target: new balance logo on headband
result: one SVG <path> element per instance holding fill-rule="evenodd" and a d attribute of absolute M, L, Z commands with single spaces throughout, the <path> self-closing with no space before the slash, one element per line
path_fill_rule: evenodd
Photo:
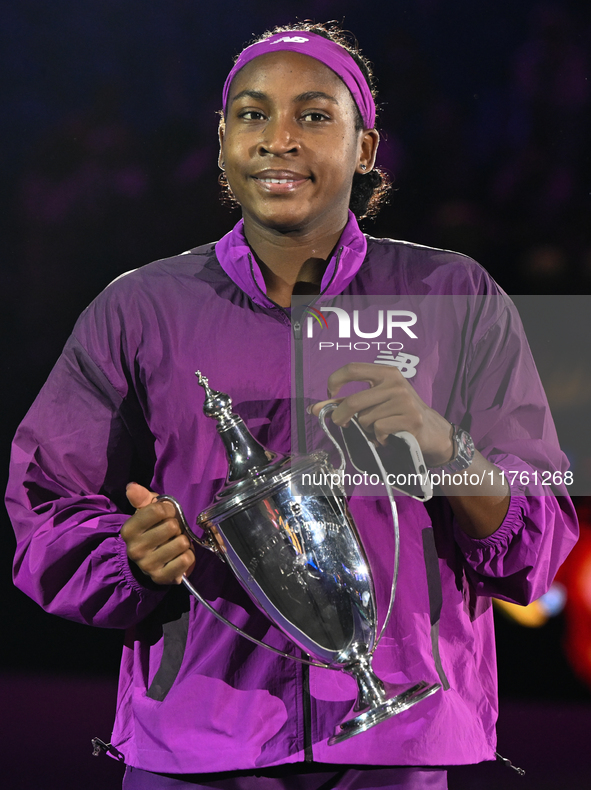
<path fill-rule="evenodd" d="M 375 122 L 375 103 L 368 83 L 359 66 L 349 52 L 344 47 L 320 35 L 304 31 L 306 35 L 290 35 L 291 31 L 282 31 L 247 47 L 241 52 L 225 81 L 222 96 L 222 104 L 225 114 L 227 110 L 230 87 L 235 76 L 245 65 L 258 56 L 269 53 L 269 47 L 273 46 L 275 51 L 282 50 L 299 52 L 316 59 L 334 71 L 343 81 L 349 90 L 359 110 L 366 129 L 373 129 Z M 304 44 L 308 45 L 304 48 L 300 48 Z"/>
<path fill-rule="evenodd" d="M 304 43 L 310 40 L 304 37 L 298 36 L 284 36 L 284 37 L 268 42 L 271 44 L 276 44 L 280 42 L 293 43 Z"/>

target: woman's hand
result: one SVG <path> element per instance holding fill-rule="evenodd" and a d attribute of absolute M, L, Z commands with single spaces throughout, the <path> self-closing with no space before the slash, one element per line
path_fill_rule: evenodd
<path fill-rule="evenodd" d="M 447 463 L 454 455 L 451 424 L 434 410 L 425 404 L 410 384 L 395 367 L 365 363 L 350 363 L 333 373 L 328 380 L 328 390 L 332 400 L 340 400 L 336 397 L 344 384 L 353 381 L 364 381 L 370 384 L 370 388 L 341 399 L 338 406 L 331 414 L 332 422 L 343 427 L 355 415 L 366 432 L 374 435 L 378 444 L 385 444 L 389 435 L 402 431 L 407 431 L 414 435 L 420 446 L 428 466 L 436 466 Z M 316 416 L 327 401 L 314 405 L 312 412 Z"/>
<path fill-rule="evenodd" d="M 130 483 L 127 487 L 127 497 L 132 506 L 136 508 L 136 513 L 125 522 L 121 530 L 121 535 L 126 544 L 128 558 L 136 564 L 142 572 L 150 577 L 153 582 L 160 585 L 181 584 L 183 575 L 191 573 L 195 565 L 195 556 L 188 536 L 183 533 L 176 517 L 173 505 L 169 502 L 157 502 L 157 494 L 136 483 Z"/>
<path fill-rule="evenodd" d="M 328 378 L 328 390 L 332 400 L 340 404 L 331 414 L 331 419 L 338 425 L 344 426 L 355 415 L 366 432 L 374 435 L 378 444 L 385 444 L 389 435 L 405 430 L 416 437 L 428 466 L 441 466 L 452 460 L 456 452 L 451 424 L 437 412 L 425 404 L 414 389 L 397 368 L 369 363 L 351 363 L 336 371 Z M 466 482 L 455 484 L 451 478 L 440 485 L 442 493 L 447 497 L 460 528 L 472 537 L 481 539 L 493 534 L 503 522 L 510 503 L 509 487 L 497 468 L 476 450 L 470 470 L 480 482 L 476 485 Z M 354 381 L 367 381 L 370 388 L 341 399 L 336 397 L 345 383 Z M 317 416 L 327 401 L 313 405 L 311 412 Z"/>

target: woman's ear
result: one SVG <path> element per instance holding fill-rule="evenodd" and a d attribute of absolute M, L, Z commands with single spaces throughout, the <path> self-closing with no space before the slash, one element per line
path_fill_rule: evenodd
<path fill-rule="evenodd" d="M 218 127 L 219 148 L 218 165 L 221 170 L 224 170 L 225 165 L 224 163 L 223 146 L 225 131 L 225 119 L 221 115 Z"/>
<path fill-rule="evenodd" d="M 373 129 L 363 131 L 360 142 L 359 164 L 357 170 L 361 173 L 367 173 L 374 168 L 380 138 L 377 130 Z"/>

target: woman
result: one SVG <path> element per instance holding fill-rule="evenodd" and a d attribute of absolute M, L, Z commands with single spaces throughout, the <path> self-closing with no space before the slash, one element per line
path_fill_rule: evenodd
<path fill-rule="evenodd" d="M 445 764 L 493 759 L 496 700 L 491 594 L 523 602 L 546 588 L 574 540 L 576 524 L 570 503 L 552 497 L 511 496 L 503 472 L 541 466 L 566 470 L 520 328 L 496 286 L 478 265 L 459 255 L 361 235 L 350 205 L 362 216 L 382 182 L 373 172 L 378 143 L 374 101 L 363 60 L 337 42 L 338 34 L 304 26 L 277 31 L 242 52 L 225 82 L 220 130 L 220 163 L 244 220 L 221 241 L 125 275 L 106 289 L 81 317 L 63 355 L 17 435 L 9 500 L 19 541 L 15 572 L 18 585 L 50 611 L 87 623 L 127 629 L 113 746 L 128 765 L 125 788 L 190 787 L 446 788 Z M 376 365 L 367 354 L 336 370 L 327 381 L 330 395 L 336 398 L 345 383 L 364 380 L 370 387 L 340 400 L 332 420 L 344 426 L 354 413 L 379 444 L 401 429 L 415 434 L 429 467 L 450 473 L 469 468 L 481 482 L 475 487 L 450 482 L 432 508 L 404 496 L 399 503 L 403 534 L 398 606 L 374 660 L 381 677 L 393 683 L 422 678 L 444 689 L 415 707 L 346 742 L 329 747 L 326 740 L 351 707 L 355 684 L 342 674 L 297 664 L 256 648 L 219 623 L 176 586 L 187 573 L 227 619 L 288 653 L 294 647 L 259 613 L 218 559 L 191 547 L 167 503 L 154 502 L 154 492 L 170 493 L 183 503 L 190 523 L 212 500 L 226 474 L 226 459 L 213 426 L 202 414 L 193 372 L 202 369 L 215 387 L 233 395 L 234 407 L 262 443 L 278 451 L 290 451 L 290 342 L 299 342 L 288 313 L 293 294 L 310 294 L 310 303 L 339 295 L 451 295 L 493 298 L 478 315 L 468 311 L 436 353 L 424 346 L 411 387 L 400 364 Z M 355 497 L 349 503 L 359 527 L 371 528 L 370 558 L 380 598 L 388 597 L 390 525 L 383 498 Z M 298 450 L 307 451 L 313 416 L 298 413 Z M 136 513 L 125 517 L 124 488 L 127 496 Z"/>

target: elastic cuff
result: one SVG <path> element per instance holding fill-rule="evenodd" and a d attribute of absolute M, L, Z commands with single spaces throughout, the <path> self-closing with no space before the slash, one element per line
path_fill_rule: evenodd
<path fill-rule="evenodd" d="M 521 529 L 524 525 L 524 511 L 527 504 L 526 496 L 511 496 L 508 511 L 502 523 L 493 534 L 484 538 L 474 538 L 466 534 L 454 521 L 455 538 L 461 549 L 468 555 L 475 550 L 480 550 L 488 547 L 495 548 L 506 546 Z"/>
<path fill-rule="evenodd" d="M 127 547 L 125 541 L 119 536 L 118 557 L 124 578 L 129 587 L 142 596 L 157 593 L 162 597 L 170 587 L 167 585 L 158 585 L 153 582 L 150 577 L 142 573 L 138 567 L 127 557 Z"/>

